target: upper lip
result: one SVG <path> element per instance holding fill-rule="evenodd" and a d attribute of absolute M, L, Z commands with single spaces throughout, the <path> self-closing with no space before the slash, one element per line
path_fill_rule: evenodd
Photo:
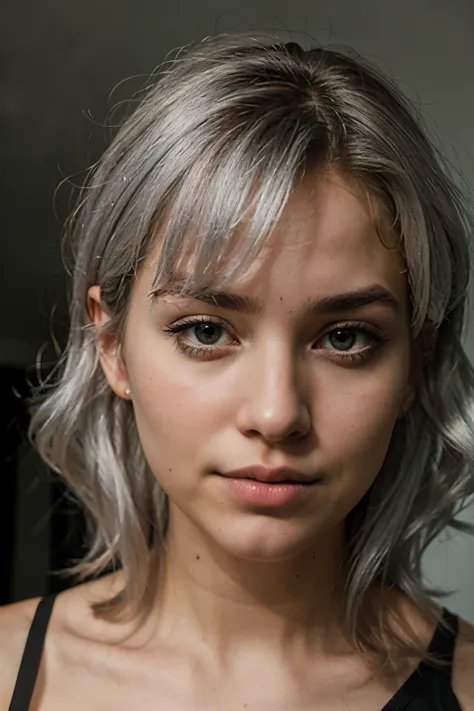
<path fill-rule="evenodd" d="M 263 482 L 284 482 L 288 481 L 308 484 L 317 480 L 317 477 L 311 476 L 297 470 L 288 467 L 268 468 L 261 466 L 251 466 L 223 473 L 223 476 L 231 478 L 248 478 Z"/>

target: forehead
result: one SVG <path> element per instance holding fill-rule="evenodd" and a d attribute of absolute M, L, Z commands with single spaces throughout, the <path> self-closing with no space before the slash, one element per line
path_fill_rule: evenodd
<path fill-rule="evenodd" d="M 298 253 L 300 258 L 312 256 L 316 259 L 337 262 L 351 261 L 356 256 L 360 262 L 366 257 L 372 262 L 377 260 L 393 263 L 392 255 L 399 264 L 403 264 L 403 254 L 397 249 L 398 236 L 388 230 L 380 218 L 381 208 L 370 200 L 366 192 L 354 182 L 335 174 L 324 176 L 313 176 L 310 173 L 295 188 L 272 234 L 271 244 L 278 250 Z M 379 230 L 384 225 L 383 243 Z"/>
<path fill-rule="evenodd" d="M 296 297 L 306 292 L 328 294 L 334 291 L 362 288 L 370 283 L 378 282 L 392 289 L 403 300 L 406 284 L 405 263 L 397 235 L 384 230 L 383 241 L 379 232 L 380 221 L 374 219 L 374 206 L 370 203 L 366 192 L 355 183 L 337 174 L 314 175 L 308 172 L 295 186 L 263 249 L 245 273 L 241 273 L 232 283 L 233 290 L 269 289 L 276 283 L 281 291 L 290 290 Z M 233 237 L 233 248 L 236 252 L 246 239 L 246 224 L 242 224 Z M 160 247 L 156 245 L 154 252 L 150 256 L 148 282 L 152 282 Z M 193 270 L 193 258 L 191 254 L 185 269 L 175 276 L 179 287 L 179 279 Z"/>

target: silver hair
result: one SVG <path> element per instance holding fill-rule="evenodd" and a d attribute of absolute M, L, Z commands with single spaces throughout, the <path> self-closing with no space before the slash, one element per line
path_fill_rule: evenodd
<path fill-rule="evenodd" d="M 196 293 L 204 285 L 229 283 L 250 266 L 265 244 L 297 180 L 308 168 L 337 169 L 363 187 L 375 207 L 374 218 L 397 238 L 405 259 L 410 297 L 411 331 L 428 349 L 414 405 L 395 426 L 386 459 L 373 485 L 347 519 L 346 528 L 350 553 L 346 617 L 359 648 L 384 651 L 373 624 L 364 625 L 364 603 L 369 586 L 379 580 L 402 589 L 434 617 L 428 598 L 449 594 L 424 585 L 420 562 L 427 545 L 447 527 L 473 533 L 474 527 L 456 519 L 474 492 L 474 372 L 462 345 L 470 286 L 472 221 L 465 196 L 423 126 L 421 118 L 392 81 L 353 52 L 320 48 L 304 49 L 297 44 L 239 35 L 224 35 L 195 44 L 162 65 L 139 103 L 89 176 L 65 232 L 73 258 L 69 340 L 53 381 L 40 386 L 29 433 L 43 460 L 64 478 L 85 508 L 90 524 L 90 545 L 85 557 L 69 570 L 83 580 L 119 565 L 124 571 L 125 587 L 118 595 L 95 606 L 97 614 L 116 618 L 127 604 L 135 619 L 146 619 L 158 581 L 159 553 L 167 527 L 167 500 L 144 458 L 131 404 L 116 396 L 107 385 L 98 357 L 97 336 L 87 309 L 87 289 L 97 283 L 112 317 L 107 327 L 121 341 L 133 279 L 159 233 L 162 241 L 153 287 L 165 287 L 192 257 L 193 268 L 181 286 L 184 293 Z M 237 242 L 233 239 L 244 218 L 249 227 Z"/>

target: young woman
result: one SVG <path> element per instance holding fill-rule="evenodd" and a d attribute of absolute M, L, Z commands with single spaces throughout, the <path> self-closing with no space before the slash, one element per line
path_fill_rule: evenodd
<path fill-rule="evenodd" d="M 455 517 L 474 490 L 474 372 L 461 346 L 471 265 L 471 223 L 462 198 L 407 102 L 389 80 L 352 55 L 249 38 L 224 36 L 205 41 L 166 64 L 93 172 L 70 224 L 74 259 L 70 338 L 57 380 L 35 412 L 30 433 L 42 457 L 66 480 L 89 514 L 92 532 L 87 556 L 74 567 L 78 584 L 59 595 L 17 603 L 1 609 L 0 707 L 12 711 L 130 711 L 373 711 L 474 710 L 474 628 L 431 599 L 441 594 L 424 586 L 419 565 L 427 544 L 448 525 L 464 530 Z"/>

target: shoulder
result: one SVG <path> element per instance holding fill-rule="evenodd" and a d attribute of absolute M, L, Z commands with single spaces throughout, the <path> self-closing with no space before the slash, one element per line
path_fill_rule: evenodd
<path fill-rule="evenodd" d="M 117 587 L 116 581 L 112 586 L 109 581 L 102 579 L 69 588 L 56 596 L 45 641 L 45 654 L 49 649 L 60 650 L 54 654 L 55 664 L 63 662 L 63 658 L 79 653 L 86 658 L 91 649 L 97 642 L 101 643 L 112 636 L 113 627 L 95 619 L 91 605 L 108 597 Z M 29 631 L 41 598 L 37 597 L 0 607 L 0 709 L 7 709 L 10 703 Z"/>
<path fill-rule="evenodd" d="M 455 649 L 453 667 L 453 687 L 454 691 L 457 696 L 463 711 L 474 711 L 474 626 L 465 620 L 459 619 L 459 632 Z"/>
<path fill-rule="evenodd" d="M 463 711 L 474 711 L 474 626 L 458 616 L 458 633 L 455 644 L 453 663 L 452 684 L 454 692 Z M 408 622 L 411 633 L 415 632 L 423 642 L 427 649 L 434 635 L 436 625 L 433 627 L 433 621 L 426 617 L 423 610 L 410 598 L 398 589 L 393 589 L 391 593 L 392 608 L 401 614 L 398 618 Z M 436 620 L 440 621 L 443 615 L 443 607 L 431 600 L 432 607 Z M 397 631 L 402 631 L 406 629 L 397 627 Z"/>
<path fill-rule="evenodd" d="M 0 708 L 8 708 L 13 691 L 28 633 L 38 605 L 41 598 L 35 598 L 0 607 Z"/>

